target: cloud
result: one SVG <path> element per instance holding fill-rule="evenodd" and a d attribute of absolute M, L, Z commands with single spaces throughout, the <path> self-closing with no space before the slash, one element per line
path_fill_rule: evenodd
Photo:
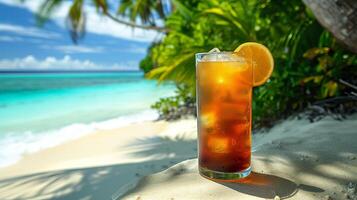
<path fill-rule="evenodd" d="M 117 63 L 110 65 L 97 64 L 89 60 L 85 60 L 73 59 L 71 56 L 67 55 L 62 58 L 56 58 L 50 56 L 42 60 L 36 59 L 33 55 L 29 55 L 23 58 L 8 59 L 4 59 L 0 60 L 0 70 L 138 70 L 137 62 L 133 61 L 117 64 Z"/>
<path fill-rule="evenodd" d="M 20 37 L 14 36 L 12 36 L 0 35 L 0 41 L 5 42 L 14 42 L 23 41 L 24 39 Z"/>
<path fill-rule="evenodd" d="M 0 23 L 0 32 L 4 32 L 11 33 L 24 36 L 28 36 L 40 38 L 51 39 L 55 38 L 59 38 L 60 36 L 59 34 L 43 30 L 35 28 L 27 27 L 11 24 Z"/>
<path fill-rule="evenodd" d="M 45 49 L 57 50 L 67 54 L 84 53 L 99 53 L 103 51 L 103 47 L 91 47 L 85 46 L 67 45 L 61 45 L 55 46 L 43 45 L 39 47 Z"/>
<path fill-rule="evenodd" d="M 138 41 L 150 42 L 159 36 L 158 32 L 139 29 L 134 29 L 128 26 L 114 22 L 114 21 L 106 17 L 100 16 L 92 5 L 87 4 L 85 7 L 87 20 L 86 21 L 86 31 L 92 33 L 110 36 L 123 39 Z M 71 2 L 65 1 L 60 8 L 57 9 L 52 15 L 52 20 L 58 25 L 65 28 L 65 21 Z M 7 5 L 25 8 L 33 13 L 36 13 L 42 1 L 32 1 L 28 0 L 23 3 L 17 1 L 11 0 L 0 0 L 0 2 Z"/>

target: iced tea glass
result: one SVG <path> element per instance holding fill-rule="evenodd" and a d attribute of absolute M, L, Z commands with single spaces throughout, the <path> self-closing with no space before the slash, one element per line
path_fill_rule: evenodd
<path fill-rule="evenodd" d="M 244 58 L 233 52 L 216 52 L 212 53 L 200 53 L 196 54 L 197 93 L 198 131 L 199 167 L 200 174 L 211 179 L 228 180 L 234 180 L 248 176 L 251 170 L 251 135 L 252 103 L 252 88 L 253 72 L 251 66 L 246 63 Z"/>

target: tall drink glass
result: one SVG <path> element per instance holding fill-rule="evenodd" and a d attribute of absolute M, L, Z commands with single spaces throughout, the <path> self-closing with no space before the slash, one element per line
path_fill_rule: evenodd
<path fill-rule="evenodd" d="M 233 180 L 245 177 L 249 175 L 251 170 L 251 130 L 252 108 L 252 92 L 253 72 L 252 67 L 245 62 L 244 58 L 233 52 L 215 52 L 213 53 L 200 53 L 196 54 L 197 94 L 198 128 L 199 170 L 201 175 L 212 179 L 229 180 Z"/>

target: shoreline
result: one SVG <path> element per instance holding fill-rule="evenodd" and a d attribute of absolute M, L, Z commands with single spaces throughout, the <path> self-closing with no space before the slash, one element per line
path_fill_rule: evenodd
<path fill-rule="evenodd" d="M 23 133 L 11 134 L 6 134 L 5 138 L 0 139 L 0 143 L 2 147 L 2 151 L 0 153 L 0 169 L 15 164 L 24 157 L 24 155 L 32 154 L 46 149 L 55 147 L 91 134 L 101 131 L 116 129 L 137 123 L 153 121 L 157 119 L 158 115 L 156 111 L 150 109 L 126 115 L 121 115 L 117 117 L 101 121 L 95 121 L 87 123 L 74 123 L 52 130 L 37 132 L 27 131 Z"/>
<path fill-rule="evenodd" d="M 118 132 L 118 133 L 127 131 L 127 129 L 135 129 L 135 126 L 141 125 L 139 126 L 145 127 L 153 125 L 155 130 L 160 130 L 162 125 L 161 124 L 157 127 L 151 122 L 141 122 L 129 124 L 123 127 L 116 128 L 108 130 L 99 130 L 86 134 L 78 134 L 81 135 L 77 138 L 68 140 L 54 146 L 38 150 L 38 151 L 23 155 L 16 163 L 0 168 L 0 172 L 4 171 L 7 173 L 0 173 L 0 179 L 7 176 L 25 175 L 29 173 L 38 173 L 44 171 L 49 171 L 69 168 L 80 167 L 95 165 L 96 164 L 88 159 L 83 165 L 80 161 L 76 162 L 77 159 L 81 159 L 81 157 L 90 157 L 95 155 L 89 153 L 90 147 L 95 145 L 96 141 L 99 139 L 103 139 L 103 137 L 110 137 L 109 135 L 110 133 L 113 138 L 115 134 L 114 132 Z M 40 158 L 44 158 L 45 156 L 48 163 L 47 167 L 42 163 L 39 164 Z M 102 165 L 112 164 L 108 161 L 104 162 L 102 161 Z M 65 161 L 67 166 L 64 164 L 56 162 L 56 160 L 61 161 Z M 52 159 L 48 156 L 55 155 L 59 158 Z M 32 165 L 31 169 L 26 169 L 28 165 Z M 100 152 L 96 152 L 96 155 L 100 155 Z M 73 147 L 78 147 L 78 149 L 73 149 Z"/>
<path fill-rule="evenodd" d="M 156 121 L 150 121 L 134 123 L 118 128 L 106 130 L 101 130 L 64 143 L 53 147 L 44 149 L 37 152 L 26 155 L 16 163 L 9 166 L 0 168 L 0 199 L 30 199 L 34 198 L 43 199 L 54 198 L 61 194 L 66 193 L 66 189 L 62 188 L 63 185 L 72 185 L 73 188 L 80 187 L 80 195 L 88 194 L 97 195 L 97 199 L 110 199 L 111 195 L 130 182 L 137 181 L 142 177 L 161 171 L 177 163 L 190 158 L 196 157 L 196 134 L 195 129 L 196 125 L 196 121 L 191 119 L 185 119 L 174 122 Z M 62 199 L 79 199 L 81 198 L 68 196 Z M 99 188 L 104 191 L 97 193 L 95 188 Z M 73 195 L 70 190 L 67 195 Z M 23 183 L 18 185 L 19 181 Z"/>
<path fill-rule="evenodd" d="M 143 127 L 148 127 L 152 128 L 157 126 L 161 128 L 156 129 L 160 134 L 150 134 L 146 136 L 153 136 L 162 135 L 163 129 L 169 129 L 173 136 L 183 135 L 181 134 L 176 134 L 177 130 L 173 130 L 169 128 L 171 124 L 180 124 L 183 122 L 189 122 L 192 124 L 196 125 L 196 121 L 192 117 L 180 119 L 175 121 L 157 120 L 157 113 L 151 112 L 151 117 L 147 118 L 141 118 L 140 120 L 136 120 L 122 121 L 124 123 L 117 123 L 114 127 L 109 125 L 116 122 L 121 119 L 133 118 L 134 119 L 144 113 L 152 110 L 146 110 L 139 113 L 129 115 L 125 115 L 103 121 L 87 123 L 88 124 L 77 124 L 80 125 L 89 126 L 93 126 L 92 130 L 88 131 L 78 130 L 83 131 L 69 138 L 63 139 L 47 146 L 41 147 L 32 151 L 24 152 L 13 162 L 3 165 L 2 166 L 0 162 L 0 172 L 5 169 L 10 168 L 19 164 L 22 160 L 26 160 L 33 155 L 41 154 L 44 152 L 51 151 L 55 149 L 59 149 L 65 146 L 74 144 L 81 141 L 83 139 L 87 140 L 93 136 L 93 138 L 97 137 L 100 135 L 108 133 L 110 134 L 124 132 L 129 129 L 134 130 L 136 126 Z M 262 137 L 274 127 L 286 121 L 303 121 L 305 117 L 299 118 L 295 116 L 291 116 L 288 118 L 283 120 L 279 120 L 272 128 L 266 129 L 261 129 L 251 134 L 254 140 L 255 140 Z M 259 149 L 261 145 L 260 142 L 254 142 L 252 149 L 253 152 Z M 190 134 L 189 138 L 196 139 L 196 131 L 194 134 Z M 312 124 L 318 122 L 322 119 L 332 117 L 327 115 L 318 121 L 310 122 Z M 72 126 L 70 125 L 63 128 L 55 130 L 58 131 L 66 128 Z M 144 136 L 140 134 L 135 137 L 139 138 Z M 0 178 L 1 180 L 4 176 L 0 173 Z M 352 117 L 357 116 L 356 114 L 346 117 Z M 190 121 L 194 120 L 194 123 L 190 122 Z M 72 125 L 78 125 L 75 123 Z M 111 164 L 110 162 L 107 164 Z"/>

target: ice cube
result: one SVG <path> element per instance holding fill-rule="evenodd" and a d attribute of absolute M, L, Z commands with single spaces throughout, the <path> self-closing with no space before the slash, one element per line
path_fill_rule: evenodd
<path fill-rule="evenodd" d="M 240 56 L 234 53 L 229 53 L 225 54 L 225 59 L 228 61 L 236 61 L 244 63 L 243 62 L 245 61 L 244 58 L 243 58 Z"/>
<path fill-rule="evenodd" d="M 217 61 L 217 55 L 219 55 L 214 53 L 218 53 L 221 51 L 217 48 L 214 48 L 210 50 L 207 55 L 205 55 L 202 59 L 202 61 Z"/>
<path fill-rule="evenodd" d="M 230 138 L 225 136 L 223 136 L 219 134 L 214 134 L 216 135 L 211 135 L 208 137 L 207 144 L 208 150 L 212 152 L 213 153 L 227 153 L 229 152 L 230 142 Z"/>
<path fill-rule="evenodd" d="M 216 47 L 212 49 L 207 53 L 211 53 L 220 52 L 220 50 Z"/>
<path fill-rule="evenodd" d="M 207 61 L 205 62 L 210 61 L 217 61 L 217 54 L 213 53 L 212 54 L 208 54 L 203 57 L 202 60 L 203 61 Z"/>
<path fill-rule="evenodd" d="M 237 122 L 235 126 L 234 127 L 234 133 L 238 135 L 244 136 L 248 134 L 249 134 L 250 126 L 250 124 L 248 120 L 247 119 L 245 123 L 244 120 L 241 120 L 240 123 L 237 119 Z M 250 144 L 251 143 L 247 144 L 250 145 Z"/>
<path fill-rule="evenodd" d="M 244 59 L 243 59 L 238 55 L 234 53 L 230 52 L 223 52 L 218 49 L 218 48 L 213 48 L 201 59 L 204 61 L 235 61 L 244 62 Z"/>
<path fill-rule="evenodd" d="M 216 117 L 215 113 L 211 112 L 207 112 L 209 113 L 205 113 L 201 114 L 201 121 L 202 125 L 209 128 L 214 126 L 216 122 Z"/>
<path fill-rule="evenodd" d="M 218 61 L 226 61 L 229 57 L 225 54 L 227 53 L 219 53 L 221 54 L 217 54 L 216 59 Z"/>
<path fill-rule="evenodd" d="M 228 52 L 222 52 L 218 54 L 217 55 L 217 60 L 220 61 L 233 61 L 244 62 L 244 59 L 243 59 L 239 56 L 234 53 Z"/>

